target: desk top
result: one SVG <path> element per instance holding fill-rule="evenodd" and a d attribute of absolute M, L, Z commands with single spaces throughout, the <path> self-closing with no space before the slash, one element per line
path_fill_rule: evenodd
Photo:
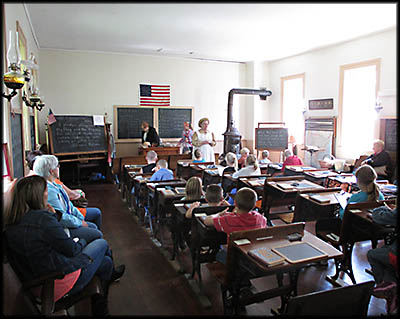
<path fill-rule="evenodd" d="M 300 194 L 301 197 L 313 203 L 321 206 L 338 205 L 339 205 L 339 203 L 334 195 L 340 193 L 340 191 L 333 191 L 331 192 L 327 192 L 311 194 L 304 193 L 306 194 Z M 317 195 L 323 199 L 329 200 L 329 202 L 320 202 L 312 197 L 315 195 Z"/>
<path fill-rule="evenodd" d="M 327 170 L 317 170 L 315 171 L 305 171 L 304 174 L 310 176 L 314 178 L 321 178 L 334 177 L 339 175 L 339 173 L 333 171 Z"/>
<path fill-rule="evenodd" d="M 271 187 L 284 193 L 295 192 L 300 191 L 298 190 L 314 189 L 319 188 L 317 189 L 324 188 L 324 187 L 312 182 L 305 179 L 296 179 L 292 180 L 272 181 L 266 181 L 267 185 L 271 186 Z"/>
<path fill-rule="evenodd" d="M 288 165 L 284 168 L 290 170 L 294 172 L 303 172 L 312 171 L 316 171 L 317 169 L 313 167 L 297 165 Z"/>
<path fill-rule="evenodd" d="M 309 260 L 296 263 L 290 263 L 285 260 L 283 264 L 268 267 L 247 254 L 251 250 L 263 247 L 270 249 L 281 246 L 285 245 L 290 244 L 289 240 L 285 237 L 277 237 L 269 236 L 264 239 L 251 241 L 250 244 L 245 244 L 239 245 L 234 242 L 234 247 L 239 250 L 242 254 L 242 256 L 246 256 L 247 259 L 256 265 L 267 275 L 270 274 L 274 274 L 279 271 L 286 272 L 298 267 L 303 267 L 308 264 L 317 260 Z M 329 244 L 320 239 L 314 235 L 304 230 L 304 235 L 301 242 L 306 242 L 310 244 L 320 250 L 326 254 L 326 256 L 320 257 L 319 256 L 318 260 L 325 260 L 333 258 L 339 258 L 343 256 L 342 252 L 339 251 Z"/>

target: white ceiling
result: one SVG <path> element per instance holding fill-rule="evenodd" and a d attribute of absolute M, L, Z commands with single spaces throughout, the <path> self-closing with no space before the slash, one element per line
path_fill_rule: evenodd
<path fill-rule="evenodd" d="M 26 3 L 25 7 L 29 16 L 40 48 L 143 54 L 149 54 L 159 56 L 172 56 L 242 62 L 272 60 L 278 59 L 396 27 L 397 3 L 322 3 L 316 4 L 292 3 L 132 3 Z"/>

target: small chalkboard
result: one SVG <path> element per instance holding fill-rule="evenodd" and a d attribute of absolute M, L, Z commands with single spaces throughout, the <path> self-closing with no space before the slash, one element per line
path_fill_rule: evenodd
<path fill-rule="evenodd" d="M 286 245 L 273 248 L 271 250 L 285 258 L 288 262 L 293 263 L 304 262 L 304 261 L 320 259 L 321 258 L 327 256 L 327 254 L 323 252 L 309 243 L 307 242 L 300 242 L 296 243 L 293 243 Z"/>
<path fill-rule="evenodd" d="M 183 127 L 183 123 L 186 122 L 192 123 L 192 108 L 158 108 L 158 133 L 161 138 L 180 138 L 182 135 Z"/>
<path fill-rule="evenodd" d="M 385 150 L 391 152 L 397 152 L 397 119 L 383 119 L 384 123 L 384 134 Z"/>
<path fill-rule="evenodd" d="M 154 123 L 154 109 L 150 107 L 124 107 L 114 106 L 114 119 L 117 123 L 116 127 L 116 140 L 120 140 L 135 139 L 141 138 L 141 125 L 143 121 L 148 122 L 152 127 Z"/>
<path fill-rule="evenodd" d="M 92 153 L 97 152 L 103 152 L 107 151 L 107 148 L 105 132 L 105 126 L 98 125 L 94 125 L 93 116 L 67 115 L 56 115 L 56 122 L 55 122 L 49 126 L 50 145 L 52 154 L 59 155 Z"/>
<path fill-rule="evenodd" d="M 256 149 L 280 150 L 284 150 L 288 148 L 288 128 L 256 128 L 256 138 L 255 136 Z"/>
<path fill-rule="evenodd" d="M 13 178 L 20 178 L 24 176 L 24 165 L 23 151 L 22 128 L 22 115 L 17 113 L 13 113 L 10 117 L 11 124 L 12 146 L 12 150 L 13 172 Z"/>

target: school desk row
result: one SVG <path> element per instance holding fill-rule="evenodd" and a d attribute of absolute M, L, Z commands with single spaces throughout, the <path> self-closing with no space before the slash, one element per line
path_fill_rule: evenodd
<path fill-rule="evenodd" d="M 159 236 L 160 243 L 164 245 L 163 233 L 162 229 L 167 224 L 173 240 L 172 259 L 176 258 L 180 264 L 179 247 L 182 237 L 192 232 L 185 240 L 190 249 L 192 264 L 191 276 L 193 277 L 197 274 L 198 281 L 201 287 L 201 264 L 212 262 L 221 244 L 226 244 L 226 235 L 204 225 L 201 218 L 202 214 L 212 214 L 222 210 L 227 207 L 207 207 L 203 200 L 201 206 L 194 211 L 192 219 L 186 219 L 185 214 L 191 201 L 182 201 L 186 181 L 182 179 L 158 182 L 147 182 L 149 175 L 136 174 L 128 170 L 128 176 L 135 191 L 129 202 L 140 221 L 149 223 L 154 236 Z M 268 212 L 264 210 L 270 208 L 274 203 L 282 205 L 282 199 L 286 203 L 295 204 L 293 222 L 303 222 L 307 220 L 319 220 L 328 221 L 330 217 L 334 216 L 335 209 L 339 204 L 334 194 L 339 194 L 341 188 L 326 188 L 309 181 L 300 176 L 282 177 L 251 176 L 251 177 L 240 178 L 235 182 L 238 188 L 245 186 L 255 189 L 258 193 L 262 193 L 264 214 L 268 217 Z M 342 247 L 343 254 L 335 260 L 336 274 L 331 278 L 327 278 L 335 284 L 341 271 L 346 272 L 354 283 L 355 281 L 351 266 L 351 253 L 354 243 L 358 241 L 371 240 L 374 247 L 379 239 L 383 239 L 394 230 L 373 223 L 366 210 L 377 205 L 369 203 L 361 209 L 355 208 L 358 204 L 347 205 L 343 222 L 340 226 L 326 222 L 321 224 L 316 231 L 317 237 L 310 234 L 311 238 L 321 238 L 332 246 L 337 248 Z M 313 198 L 315 194 L 331 198 L 329 203 Z M 351 221 L 351 227 L 348 226 L 349 216 L 355 217 L 357 222 Z M 279 273 L 279 268 L 274 267 L 274 273 Z M 281 199 L 274 198 L 278 193 L 283 198 Z M 206 252 L 202 247 L 208 246 Z M 259 300 L 260 297 L 250 300 Z M 274 229 L 276 226 L 266 228 Z M 267 190 L 267 195 L 262 191 Z M 393 205 L 394 200 L 389 201 Z"/>

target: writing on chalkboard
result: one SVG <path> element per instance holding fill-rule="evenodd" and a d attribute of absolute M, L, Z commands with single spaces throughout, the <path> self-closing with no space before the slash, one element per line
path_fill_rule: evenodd
<path fill-rule="evenodd" d="M 180 138 L 182 134 L 183 128 L 183 123 L 186 122 L 192 123 L 192 108 L 183 109 L 185 108 L 158 108 L 158 133 L 161 138 Z"/>
<path fill-rule="evenodd" d="M 13 170 L 14 178 L 19 178 L 24 176 L 23 153 L 22 129 L 22 115 L 15 113 L 10 117 L 11 123 L 12 145 Z"/>
<path fill-rule="evenodd" d="M 117 107 L 116 117 L 117 125 L 117 139 L 126 139 L 141 138 L 141 123 L 144 121 L 148 122 L 152 127 L 153 123 L 153 108 L 135 107 Z"/>
<path fill-rule="evenodd" d="M 396 152 L 397 150 L 397 119 L 386 119 L 385 132 L 385 149 L 388 151 Z"/>
<path fill-rule="evenodd" d="M 284 150 L 288 148 L 288 128 L 256 128 L 256 149 Z"/>
<path fill-rule="evenodd" d="M 57 115 L 54 123 L 49 126 L 51 149 L 53 154 L 71 154 L 91 152 L 101 152 L 107 150 L 106 140 L 104 126 L 95 126 L 93 123 L 93 116 L 58 115 Z"/>

